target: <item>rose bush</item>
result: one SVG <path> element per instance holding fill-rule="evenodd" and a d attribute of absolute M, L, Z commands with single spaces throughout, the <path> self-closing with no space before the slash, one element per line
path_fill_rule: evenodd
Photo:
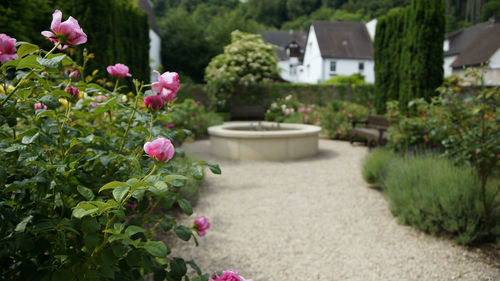
<path fill-rule="evenodd" d="M 54 48 L 47 52 L 35 45 L 23 42 L 17 44 L 16 55 L 3 56 L 0 68 L 0 157 L 2 161 L 0 165 L 0 256 L 0 276 L 5 280 L 140 280 L 144 274 L 153 274 L 155 280 L 180 280 L 186 277 L 188 264 L 197 272 L 192 280 L 209 280 L 209 274 L 203 274 L 194 262 L 170 256 L 170 248 L 164 242 L 155 240 L 155 233 L 172 231 L 181 239 L 187 241 L 191 239 L 198 243 L 194 234 L 200 231 L 200 225 L 185 226 L 178 224 L 175 218 L 162 212 L 177 206 L 187 215 L 194 213 L 190 202 L 181 197 L 180 192 L 190 177 L 201 178 L 205 166 L 215 173 L 220 173 L 219 166 L 202 161 L 190 162 L 183 166 L 174 163 L 184 155 L 170 142 L 186 131 L 181 128 L 168 130 L 160 125 L 174 105 L 170 99 L 162 99 L 162 106 L 148 106 L 144 96 L 164 96 L 164 91 L 145 90 L 150 86 L 134 80 L 135 95 L 127 97 L 121 93 L 117 82 L 113 92 L 96 83 L 94 73 L 84 68 L 91 55 L 84 54 L 83 65 L 79 65 L 64 53 L 53 53 L 58 49 L 63 50 L 86 41 L 86 35 L 73 17 L 61 24 L 61 13 L 55 10 L 51 30 L 42 34 L 54 43 Z M 82 79 L 75 75 L 64 75 L 64 68 L 79 72 Z M 129 75 L 122 70 L 118 80 Z M 168 88 L 170 95 L 175 95 L 176 89 Z M 13 40 L 2 35 L 1 40 Z"/>

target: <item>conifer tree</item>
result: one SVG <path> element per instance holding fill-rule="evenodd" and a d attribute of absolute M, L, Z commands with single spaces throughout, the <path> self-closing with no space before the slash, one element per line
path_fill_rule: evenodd
<path fill-rule="evenodd" d="M 401 77 L 399 85 L 399 102 L 402 109 L 406 111 L 409 100 L 422 97 L 428 100 L 437 93 L 435 89 L 442 84 L 443 78 L 443 45 L 445 25 L 445 6 L 443 0 L 412 0 L 405 26 L 405 40 L 402 46 L 400 72 Z"/>

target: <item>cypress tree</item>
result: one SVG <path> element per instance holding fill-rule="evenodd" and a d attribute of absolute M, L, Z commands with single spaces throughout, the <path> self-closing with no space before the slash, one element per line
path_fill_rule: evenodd
<path fill-rule="evenodd" d="M 400 79 L 399 101 L 401 108 L 406 112 L 408 103 L 413 99 L 422 97 L 428 100 L 437 94 L 436 89 L 443 83 L 443 45 L 445 25 L 445 9 L 444 0 L 412 0 L 410 11 L 407 18 L 405 26 L 405 41 L 402 47 L 401 62 L 400 68 L 401 80 Z"/>
<path fill-rule="evenodd" d="M 404 33 L 405 35 L 404 25 L 407 14 L 410 11 L 406 8 L 396 8 L 391 10 L 388 14 L 380 18 L 377 24 L 377 30 L 374 43 L 375 78 L 375 90 L 376 88 L 375 106 L 378 114 L 383 114 L 386 110 L 386 102 L 389 100 L 399 100 L 400 62 L 401 50 L 404 40 Z"/>

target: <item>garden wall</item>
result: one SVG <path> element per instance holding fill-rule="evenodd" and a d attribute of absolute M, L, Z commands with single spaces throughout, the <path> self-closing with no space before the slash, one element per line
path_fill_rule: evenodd
<path fill-rule="evenodd" d="M 279 83 L 265 83 L 237 89 L 229 101 L 229 104 L 234 106 L 243 105 L 260 105 L 267 108 L 271 103 L 278 98 L 282 98 L 288 95 L 292 95 L 298 98 L 300 102 L 307 104 L 315 104 L 323 107 L 333 100 L 342 100 L 349 101 L 365 105 L 371 104 L 374 96 L 374 86 L 369 84 L 365 85 L 315 85 L 301 84 Z M 183 99 L 190 98 L 201 101 L 205 104 L 210 104 L 210 97 L 203 89 L 204 85 L 198 84 L 192 85 L 182 85 L 177 97 L 182 101 Z"/>

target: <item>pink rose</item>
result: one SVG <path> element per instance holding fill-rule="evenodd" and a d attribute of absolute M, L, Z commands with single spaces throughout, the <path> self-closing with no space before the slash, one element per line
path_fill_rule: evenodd
<path fill-rule="evenodd" d="M 148 96 L 144 99 L 144 103 L 146 107 L 152 110 L 158 110 L 163 106 L 163 102 L 162 98 L 158 95 L 150 95 L 152 96 Z"/>
<path fill-rule="evenodd" d="M 59 42 L 61 43 L 57 48 L 63 50 L 72 45 L 79 45 L 87 42 L 87 37 L 79 25 L 77 20 L 70 16 L 65 22 L 61 23 L 62 13 L 60 10 L 55 10 L 53 14 L 53 19 L 51 25 L 51 31 L 42 31 L 41 34 L 49 40 L 55 45 Z"/>
<path fill-rule="evenodd" d="M 79 74 L 78 70 L 76 70 L 74 71 L 69 74 L 69 77 L 72 79 L 76 79 L 74 80 L 78 79 L 79 75 Z"/>
<path fill-rule="evenodd" d="M 64 90 L 74 98 L 77 99 L 79 96 L 79 90 L 77 88 L 70 86 L 69 86 Z"/>
<path fill-rule="evenodd" d="M 168 124 L 167 127 L 168 128 L 170 129 L 175 127 L 175 125 L 173 124 Z"/>
<path fill-rule="evenodd" d="M 166 72 L 160 75 L 161 74 L 157 71 L 154 72 L 158 74 L 158 82 L 152 83 L 152 90 L 158 93 L 163 99 L 164 103 L 167 103 L 175 98 L 180 87 L 179 80 L 179 75 L 175 72 Z"/>
<path fill-rule="evenodd" d="M 239 276 L 237 271 L 231 270 L 225 270 L 219 277 L 216 272 L 211 279 L 208 280 L 211 281 L 253 281 L 251 280 L 246 280 L 240 276 Z"/>
<path fill-rule="evenodd" d="M 352 113 L 348 113 L 348 117 L 351 118 L 353 117 Z"/>
<path fill-rule="evenodd" d="M 200 237 L 201 236 L 205 236 L 206 232 L 207 229 L 210 228 L 210 224 L 209 219 L 203 216 L 201 216 L 195 220 L 195 226 Z"/>
<path fill-rule="evenodd" d="M 47 106 L 41 103 L 37 103 L 34 105 L 34 109 L 36 110 L 40 110 L 44 109 L 42 110 L 47 110 Z"/>
<path fill-rule="evenodd" d="M 127 207 L 131 209 L 132 211 L 136 211 L 134 210 L 138 207 L 137 202 L 132 203 L 134 204 L 127 203 L 126 202 L 125 207 Z"/>
<path fill-rule="evenodd" d="M 148 154 L 150 158 L 165 162 L 169 161 L 174 155 L 175 151 L 175 149 L 171 142 L 168 139 L 161 137 L 151 142 L 147 142 L 144 146 L 144 151 Z"/>
<path fill-rule="evenodd" d="M 18 58 L 17 53 L 15 46 L 17 40 L 8 36 L 7 34 L 1 33 L 0 36 L 0 63 L 4 63 L 8 61 L 13 60 Z"/>
<path fill-rule="evenodd" d="M 129 69 L 126 65 L 119 63 L 118 63 L 113 66 L 111 65 L 107 67 L 107 72 L 113 76 L 122 78 L 126 77 L 130 77 L 133 76 L 129 73 Z"/>
<path fill-rule="evenodd" d="M 198 106 L 202 104 L 200 101 L 196 101 L 196 103 Z"/>

